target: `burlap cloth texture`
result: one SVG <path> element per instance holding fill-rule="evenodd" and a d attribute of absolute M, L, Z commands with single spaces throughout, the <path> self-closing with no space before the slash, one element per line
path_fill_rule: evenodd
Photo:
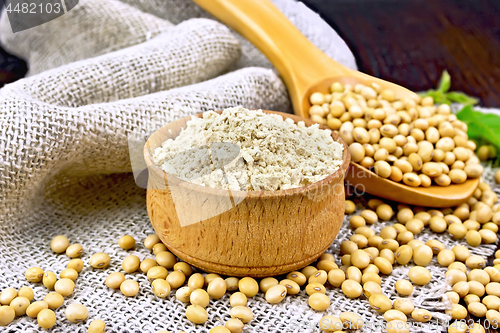
<path fill-rule="evenodd" d="M 108 273 L 121 270 L 121 261 L 129 254 L 136 254 L 142 259 L 155 257 L 140 244 L 147 235 L 153 233 L 146 211 L 145 190 L 135 184 L 131 171 L 127 139 L 130 133 L 148 133 L 173 120 L 203 111 L 239 106 L 291 112 L 290 102 L 284 85 L 265 57 L 246 40 L 212 18 L 192 2 L 185 0 L 81 0 L 78 6 L 58 19 L 34 28 L 13 34 L 4 11 L 0 24 L 0 40 L 7 50 L 28 60 L 30 68 L 29 77 L 0 89 L 0 288 L 30 286 L 35 290 L 35 300 L 42 300 L 47 291 L 43 285 L 27 283 L 23 275 L 27 268 L 36 266 L 59 273 L 70 260 L 64 255 L 55 255 L 48 246 L 53 236 L 63 234 L 84 247 L 82 258 L 87 264 L 92 253 L 105 252 L 111 256 L 111 265 L 105 270 L 92 269 L 86 264 L 77 281 L 75 291 L 56 312 L 58 320 L 50 332 L 86 332 L 89 323 L 96 318 L 106 322 L 108 332 L 154 332 L 164 329 L 174 332 L 206 332 L 229 319 L 229 294 L 208 306 L 209 319 L 205 325 L 194 326 L 185 317 L 185 305 L 171 296 L 163 300 L 154 296 L 145 275 L 138 273 L 125 275 L 141 283 L 138 297 L 127 298 L 105 286 L 104 280 Z M 255 319 L 245 327 L 245 332 L 318 332 L 318 320 L 326 313 L 338 314 L 342 311 L 355 311 L 377 326 L 367 327 L 364 332 L 381 331 L 382 317 L 372 310 L 365 299 L 352 300 L 344 297 L 340 289 L 327 289 L 332 304 L 326 312 L 318 313 L 309 308 L 305 292 L 287 298 L 278 305 L 269 305 L 261 294 L 248 301 Z M 346 45 L 328 25 L 302 4 L 289 0 L 274 0 L 276 4 L 311 41 L 334 59 L 352 68 L 356 68 L 354 58 Z M 433 282 L 417 289 L 411 297 L 416 305 L 429 309 L 442 324 L 447 318 L 441 311 L 448 305 L 438 301 L 446 288 L 443 267 L 431 263 Z M 71 303 L 82 303 L 89 309 L 89 318 L 78 326 L 64 318 L 64 309 Z M 24 315 L 0 332 L 42 332 L 35 320 Z M 399 267 L 381 282 L 385 293 L 395 299 L 394 282 L 407 275 L 408 267 Z M 124 234 L 133 235 L 139 243 L 134 250 L 126 252 L 116 242 Z M 466 244 L 462 241 L 455 242 L 446 235 L 438 236 L 426 231 L 418 235 L 418 239 L 438 238 L 450 249 L 454 244 Z M 345 226 L 330 249 L 338 258 L 339 244 L 353 233 Z M 494 245 L 471 248 L 472 253 L 486 256 L 494 252 Z M 415 328 L 415 332 L 437 330 L 425 327 Z M 377 231 L 393 221 L 374 225 Z M 488 170 L 487 178 L 491 183 L 492 173 Z"/>

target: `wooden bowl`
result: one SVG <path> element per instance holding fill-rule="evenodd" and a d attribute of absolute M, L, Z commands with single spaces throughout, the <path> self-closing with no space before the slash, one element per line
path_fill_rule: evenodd
<path fill-rule="evenodd" d="M 350 154 L 347 145 L 337 134 L 332 132 L 332 138 L 344 146 L 343 164 L 337 171 L 320 181 L 307 186 L 291 189 L 275 191 L 231 191 L 206 187 L 187 182 L 166 173 L 159 167 L 153 163 L 151 156 L 155 148 L 160 147 L 165 140 L 176 137 L 191 118 L 187 117 L 170 123 L 155 132 L 145 144 L 144 153 L 149 173 L 147 195 L 147 208 L 150 219 L 157 234 L 170 251 L 183 260 L 203 270 L 229 276 L 247 276 L 260 277 L 283 274 L 304 267 L 319 257 L 331 244 L 339 231 L 343 220 L 345 203 L 344 190 L 344 177 L 350 162 Z M 292 118 L 295 122 L 304 121 L 308 127 L 315 122 L 295 115 L 271 111 L 263 111 L 280 115 L 284 118 Z M 186 217 L 201 217 L 199 222 L 183 226 Z"/>

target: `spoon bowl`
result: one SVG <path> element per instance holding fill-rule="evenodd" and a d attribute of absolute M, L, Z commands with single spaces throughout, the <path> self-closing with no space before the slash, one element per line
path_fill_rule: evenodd
<path fill-rule="evenodd" d="M 231 27 L 250 41 L 263 52 L 278 71 L 286 84 L 292 103 L 295 114 L 305 118 L 309 118 L 308 111 L 310 107 L 309 97 L 314 92 L 327 93 L 332 83 L 337 82 L 354 85 L 360 83 L 366 85 L 376 83 L 383 89 L 392 89 L 398 99 L 417 98 L 415 93 L 403 87 L 348 68 L 333 60 L 308 40 L 270 0 L 193 0 L 199 5 L 224 23 Z M 420 187 L 416 188 L 379 177 L 373 172 L 351 161 L 351 169 L 356 171 L 352 177 L 346 177 L 352 186 L 364 186 L 367 192 L 374 195 L 410 204 L 435 207 L 447 207 L 454 206 L 466 201 L 471 197 L 479 182 L 478 179 L 469 180 L 462 184 L 443 187 L 436 185 L 426 188 Z"/>

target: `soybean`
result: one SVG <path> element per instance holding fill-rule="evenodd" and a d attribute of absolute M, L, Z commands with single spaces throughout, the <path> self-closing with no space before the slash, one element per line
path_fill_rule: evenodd
<path fill-rule="evenodd" d="M 56 274 L 50 271 L 45 271 L 42 280 L 43 285 L 48 289 L 51 290 L 55 289 L 54 288 L 54 286 L 57 280 Z"/>
<path fill-rule="evenodd" d="M 346 200 L 345 203 L 345 213 L 347 214 L 351 214 L 355 212 L 356 206 L 353 201 L 349 200 Z"/>
<path fill-rule="evenodd" d="M 180 271 L 175 271 L 167 276 L 166 275 L 166 280 L 170 285 L 173 289 L 177 289 L 183 285 L 186 279 L 186 276 Z M 157 267 L 153 267 L 150 271 L 155 268 Z M 149 276 L 149 271 L 148 274 Z"/>
<path fill-rule="evenodd" d="M 319 270 L 309 277 L 308 282 L 309 283 L 316 283 L 325 284 L 327 280 L 327 272 L 323 270 Z M 352 255 L 351 257 L 351 263 L 352 261 Z M 361 250 L 356 250 L 359 251 L 363 251 Z"/>
<path fill-rule="evenodd" d="M 177 289 L 175 295 L 177 300 L 178 300 L 184 303 L 188 303 L 190 300 L 190 296 L 193 291 L 193 289 L 187 286 Z"/>
<path fill-rule="evenodd" d="M 396 290 L 400 295 L 407 296 L 411 295 L 413 292 L 413 286 L 410 281 L 402 279 L 396 282 L 395 287 Z"/>
<path fill-rule="evenodd" d="M 459 319 L 457 320 L 465 319 L 467 315 L 467 309 L 463 306 L 459 304 L 452 304 L 452 309 L 444 311 L 446 312 L 444 313 L 451 315 L 452 319 Z"/>
<path fill-rule="evenodd" d="M 380 293 L 382 293 L 381 285 L 376 282 L 372 281 L 367 281 L 367 282 L 363 284 L 363 295 L 368 298 L 375 294 Z"/>
<path fill-rule="evenodd" d="M 414 311 L 414 306 L 411 300 L 410 299 L 402 298 L 398 298 L 400 299 L 396 299 L 393 303 L 393 308 L 402 312 L 406 315 L 408 316 L 409 315 Z"/>
<path fill-rule="evenodd" d="M 489 274 L 485 271 L 480 269 L 473 269 L 468 273 L 467 277 L 468 281 L 477 281 L 486 286 L 489 282 L 490 284 L 490 278 Z"/>
<path fill-rule="evenodd" d="M 481 302 L 481 301 L 480 297 L 475 294 L 472 294 L 470 293 L 464 297 L 464 302 L 468 305 L 475 302 Z M 484 287 L 483 288 L 484 290 Z"/>
<path fill-rule="evenodd" d="M 171 290 L 171 288 L 169 284 L 166 280 L 161 279 L 157 279 L 152 282 L 151 286 L 153 293 L 157 296 L 161 298 L 165 298 L 170 294 Z"/>
<path fill-rule="evenodd" d="M 446 249 L 444 250 L 442 250 L 437 256 L 437 260 L 440 265 L 446 267 L 453 263 L 455 260 L 455 254 L 452 250 Z"/>
<path fill-rule="evenodd" d="M 132 236 L 128 235 L 124 235 L 119 239 L 118 243 L 121 248 L 125 250 L 129 250 L 135 247 L 135 240 Z"/>
<path fill-rule="evenodd" d="M 445 275 L 445 278 L 448 283 L 453 286 L 454 285 L 459 282 L 466 281 L 467 279 L 466 275 L 462 271 L 455 269 L 448 269 L 448 270 Z"/>
<path fill-rule="evenodd" d="M 45 329 L 48 329 L 54 326 L 56 322 L 56 316 L 54 312 L 52 310 L 48 309 L 43 309 L 38 313 L 37 317 L 37 321 L 39 326 Z"/>
<path fill-rule="evenodd" d="M 76 258 L 80 257 L 83 252 L 83 247 L 79 244 L 71 244 L 66 250 L 66 255 L 70 258 Z"/>
<path fill-rule="evenodd" d="M 235 277 L 230 277 L 225 279 L 226 286 L 226 290 L 229 291 L 234 291 L 238 290 L 239 279 Z"/>
<path fill-rule="evenodd" d="M 182 272 L 185 276 L 185 277 L 189 277 L 193 272 L 193 270 L 191 266 L 185 262 L 178 262 L 173 266 L 173 270 L 176 271 Z"/>
<path fill-rule="evenodd" d="M 126 280 L 122 282 L 120 286 L 120 290 L 125 296 L 132 297 L 138 294 L 139 292 L 139 286 L 138 282 L 131 280 Z"/>
<path fill-rule="evenodd" d="M 500 307 L 500 299 L 498 296 L 492 295 L 486 295 L 482 300 L 482 302 L 489 310 L 494 309 L 499 309 Z"/>
<path fill-rule="evenodd" d="M 329 297 L 324 294 L 320 293 L 313 293 L 309 298 L 308 302 L 311 308 L 317 311 L 322 311 L 327 310 L 331 303 Z M 266 300 L 267 298 L 267 293 L 266 295 Z M 286 296 L 286 292 L 285 290 L 285 294 Z"/>
<path fill-rule="evenodd" d="M 253 319 L 253 315 L 252 311 L 248 308 L 243 306 L 235 306 L 237 307 L 233 307 L 230 311 L 230 314 L 232 318 L 241 320 L 243 323 L 247 323 L 251 321 Z"/>
<path fill-rule="evenodd" d="M 78 278 L 78 272 L 75 270 L 71 268 L 68 268 L 61 271 L 60 276 L 60 278 L 68 278 L 74 281 Z"/>
<path fill-rule="evenodd" d="M 428 246 L 432 249 L 434 255 L 438 255 L 441 251 L 445 249 L 445 248 L 444 244 L 437 240 L 430 239 L 424 244 Z"/>
<path fill-rule="evenodd" d="M 338 268 L 334 261 L 328 260 L 320 260 L 316 266 L 318 270 L 322 270 L 328 272 L 333 269 Z M 352 238 L 356 236 L 360 239 L 356 239 L 358 242 L 367 241 L 365 237 L 361 235 L 354 235 L 350 238 Z"/>
<path fill-rule="evenodd" d="M 98 319 L 91 322 L 88 329 L 88 333 L 104 333 L 105 331 L 105 322 L 101 320 Z"/>
<path fill-rule="evenodd" d="M 55 283 L 54 287 L 55 291 L 64 297 L 68 296 L 72 294 L 74 290 L 75 284 L 72 279 L 66 278 L 62 278 Z"/>
<path fill-rule="evenodd" d="M 350 226 L 355 229 L 366 225 L 366 222 L 364 218 L 360 216 L 356 215 L 350 218 Z"/>
<path fill-rule="evenodd" d="M 326 289 L 324 286 L 324 285 L 317 283 L 311 283 L 313 284 L 308 284 L 305 289 L 307 294 L 310 296 L 311 295 L 315 293 L 321 293 L 325 294 L 326 293 Z"/>
<path fill-rule="evenodd" d="M 347 329 L 354 330 L 362 329 L 364 325 L 364 322 L 362 318 L 358 314 L 351 312 L 342 312 L 339 317 L 339 318 L 342 323 L 343 327 Z"/>
<path fill-rule="evenodd" d="M 150 234 L 152 235 L 147 236 L 145 240 L 144 241 L 144 245 L 147 249 L 152 250 L 155 244 L 160 243 L 160 241 L 159 237 L 155 234 Z"/>
<path fill-rule="evenodd" d="M 83 305 L 81 304 L 75 303 L 68 306 L 65 311 L 65 317 L 70 321 L 74 323 L 76 323 L 84 321 L 88 316 L 88 312 L 87 308 Z"/>
<path fill-rule="evenodd" d="M 356 250 L 351 253 L 351 264 L 361 269 L 365 268 L 366 267 L 370 264 L 370 255 L 366 252 L 362 250 Z"/>
<path fill-rule="evenodd" d="M 225 324 L 225 327 L 232 333 L 241 333 L 243 332 L 244 324 L 240 321 L 242 320 L 231 318 L 233 319 L 229 319 Z"/>
<path fill-rule="evenodd" d="M 345 280 L 346 278 L 345 274 L 342 270 L 338 269 L 332 269 L 328 274 L 328 281 L 332 286 L 336 287 L 340 287 Z"/>
<path fill-rule="evenodd" d="M 84 266 L 84 263 L 82 259 L 76 258 L 77 259 L 73 259 L 67 264 L 67 268 L 72 268 L 76 270 L 79 274 L 81 272 Z"/>
<path fill-rule="evenodd" d="M 8 306 L 0 306 L 0 326 L 6 326 L 10 324 L 14 319 L 16 315 L 14 309 L 11 307 L 7 305 Z"/>
<path fill-rule="evenodd" d="M 380 257 L 378 257 L 374 259 L 374 263 L 380 271 L 382 273 L 387 275 L 391 274 L 393 267 L 392 269 L 392 264 L 386 258 Z"/>
<path fill-rule="evenodd" d="M 482 256 L 475 255 L 468 258 L 467 258 L 465 263 L 467 267 L 468 267 L 471 269 L 475 269 L 482 268 L 486 265 L 486 261 L 485 260 Z"/>
<path fill-rule="evenodd" d="M 210 298 L 208 294 L 205 290 L 201 289 L 195 289 L 190 295 L 190 303 L 193 305 L 197 305 L 202 307 L 205 308 L 208 306 Z"/>
<path fill-rule="evenodd" d="M 44 272 L 41 268 L 37 267 L 33 267 L 26 270 L 25 275 L 26 279 L 30 282 L 36 283 L 41 282 L 43 278 Z"/>
<path fill-rule="evenodd" d="M 281 283 L 278 284 L 285 286 L 287 291 L 287 294 L 294 295 L 299 293 L 300 291 L 300 286 L 295 282 L 291 280 L 286 279 L 279 282 Z M 342 272 L 341 270 L 342 274 L 345 274 Z"/>
<path fill-rule="evenodd" d="M 239 290 L 243 293 L 248 297 L 253 297 L 258 293 L 259 289 L 259 284 L 253 278 L 249 277 L 243 277 L 239 282 Z"/>
<path fill-rule="evenodd" d="M 209 296 L 213 299 L 218 299 L 222 298 L 225 294 L 227 289 L 226 282 L 221 278 L 216 278 L 210 282 L 207 288 L 207 292 Z"/>
<path fill-rule="evenodd" d="M 446 298 L 447 300 L 451 302 L 450 303 L 458 304 L 460 300 L 460 296 L 455 292 L 453 291 L 449 291 L 451 292 L 446 292 L 444 297 L 443 295 L 443 301 L 445 300 L 445 296 Z M 499 305 L 500 307 L 500 304 Z"/>
<path fill-rule="evenodd" d="M 188 280 L 188 286 L 192 288 L 194 290 L 198 289 L 203 288 L 204 284 L 204 277 L 200 273 L 196 273 L 192 275 L 191 275 Z"/>
<path fill-rule="evenodd" d="M 169 269 L 173 268 L 176 263 L 177 263 L 177 259 L 171 252 L 167 251 L 162 251 L 158 253 L 157 253 L 155 257 L 155 259 L 158 264 L 159 265 Z"/>
<path fill-rule="evenodd" d="M 110 274 L 106 277 L 105 282 L 106 286 L 113 289 L 119 289 L 121 284 L 125 281 L 125 277 L 123 273 L 119 272 L 115 272 Z"/>
<path fill-rule="evenodd" d="M 369 302 L 370 306 L 378 312 L 383 313 L 384 313 L 392 308 L 392 303 L 390 299 L 386 296 L 382 294 L 374 294 L 369 298 Z"/>
<path fill-rule="evenodd" d="M 469 294 L 476 295 L 480 297 L 482 297 L 485 293 L 485 286 L 481 283 L 477 281 L 468 281 L 469 289 Z"/>
<path fill-rule="evenodd" d="M 462 298 L 466 296 L 469 292 L 469 286 L 467 282 L 465 281 L 459 281 L 453 285 L 453 291 L 454 291 Z"/>
<path fill-rule="evenodd" d="M 26 311 L 26 315 L 27 315 L 32 318 L 36 318 L 39 312 L 44 309 L 48 309 L 48 304 L 44 301 L 37 301 L 32 303 L 27 307 Z"/>
<path fill-rule="evenodd" d="M 30 304 L 30 300 L 27 298 L 22 296 L 18 296 L 11 301 L 9 305 L 14 311 L 16 316 L 22 316 L 26 314 L 26 310 Z"/>
<path fill-rule="evenodd" d="M 431 278 L 431 273 L 424 267 L 418 266 L 414 266 L 409 270 L 408 274 L 409 280 L 418 285 L 425 285 L 430 282 Z"/>
<path fill-rule="evenodd" d="M 405 322 L 407 321 L 407 317 L 402 311 L 392 309 L 387 311 L 384 314 L 384 319 L 388 322 L 395 320 L 399 320 Z"/>
<path fill-rule="evenodd" d="M 236 292 L 230 296 L 230 304 L 232 307 L 241 306 L 245 306 L 247 303 L 247 299 L 246 295 L 241 292 Z"/>
<path fill-rule="evenodd" d="M 415 309 L 411 314 L 413 319 L 418 322 L 427 322 L 431 320 L 432 319 L 432 315 L 430 312 L 430 311 L 423 309 Z"/>
<path fill-rule="evenodd" d="M 475 247 L 479 246 L 481 244 L 482 240 L 481 234 L 478 231 L 474 230 L 468 230 L 465 236 L 467 243 L 472 246 Z"/>
<path fill-rule="evenodd" d="M 468 230 L 462 223 L 452 223 L 448 228 L 448 232 L 452 235 L 454 239 L 461 239 L 465 238 L 466 234 L 467 234 Z"/>
<path fill-rule="evenodd" d="M 413 262 L 417 265 L 421 266 L 425 266 L 429 264 L 433 258 L 433 254 L 432 250 L 429 246 L 425 245 L 422 245 L 418 247 L 413 251 Z"/>
<path fill-rule="evenodd" d="M 301 272 L 305 276 L 306 280 L 317 271 L 317 268 L 313 266 L 307 266 L 303 268 Z M 357 246 L 354 242 L 350 242 L 352 243 L 356 246 Z M 341 246 L 342 248 L 342 243 Z M 344 241 L 343 243 L 345 243 Z"/>
<path fill-rule="evenodd" d="M 359 268 L 358 268 L 354 266 L 349 266 L 346 271 L 346 275 L 347 279 L 353 280 L 359 283 L 361 283 L 362 275 L 362 273 Z"/>
<path fill-rule="evenodd" d="M 363 290 L 361 286 L 357 281 L 351 280 L 346 280 L 342 283 L 341 287 L 342 291 L 347 297 L 352 298 L 356 298 L 362 295 Z"/>
<path fill-rule="evenodd" d="M 499 297 L 500 297 L 500 283 L 496 282 L 491 282 L 487 284 L 486 283 L 485 289 L 487 294 L 489 295 L 493 295 Z"/>
<path fill-rule="evenodd" d="M 52 293 L 48 293 L 44 298 L 43 301 L 47 303 L 49 309 L 55 309 L 59 307 L 63 304 L 64 300 L 63 296 L 56 292 L 50 292 Z"/>
<path fill-rule="evenodd" d="M 68 239 L 67 237 L 62 235 L 58 235 L 53 238 L 50 244 L 51 249 L 56 253 L 62 253 L 66 251 L 70 244 Z"/>
<path fill-rule="evenodd" d="M 148 280 L 152 281 L 156 279 L 165 279 L 169 276 L 168 272 L 166 268 L 161 266 L 156 266 L 152 267 L 148 270 L 147 275 Z M 140 264 L 136 261 L 139 259 L 138 257 L 134 258 L 130 256 L 126 258 L 122 264 L 122 268 L 126 269 L 132 272 L 136 270 L 134 269 Z M 176 273 L 177 272 L 172 272 L 172 274 Z M 131 258 L 128 261 L 127 258 Z M 183 280 L 181 284 L 185 282 Z M 184 276 L 182 273 L 181 274 Z"/>
<path fill-rule="evenodd" d="M 202 307 L 198 305 L 191 305 L 187 307 L 186 312 L 186 316 L 188 320 L 195 324 L 201 324 L 205 323 L 208 319 L 208 315 L 206 310 Z"/>
<path fill-rule="evenodd" d="M 453 247 L 452 250 L 455 254 L 456 260 L 464 262 L 466 261 L 466 259 L 470 257 L 470 252 L 465 246 L 461 245 L 457 245 Z"/>
<path fill-rule="evenodd" d="M 153 246 L 152 250 L 155 255 L 161 252 L 167 251 L 167 250 L 166 246 L 162 243 L 158 243 Z"/>
<path fill-rule="evenodd" d="M 413 256 L 413 249 L 408 245 L 401 245 L 397 250 L 395 255 L 395 259 L 399 264 L 404 265 L 408 263 L 409 263 Z"/>

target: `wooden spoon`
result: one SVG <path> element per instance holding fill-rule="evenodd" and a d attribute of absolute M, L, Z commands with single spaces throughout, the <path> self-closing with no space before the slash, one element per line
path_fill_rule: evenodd
<path fill-rule="evenodd" d="M 415 97 L 415 93 L 400 86 L 345 67 L 329 57 L 309 41 L 270 0 L 194 0 L 196 3 L 249 40 L 265 54 L 281 75 L 288 89 L 295 114 L 309 119 L 308 111 L 310 107 L 309 96 L 314 92 L 327 93 L 330 86 L 334 81 L 353 85 L 360 83 L 367 85 L 373 82 L 377 83 L 383 89 L 392 89 L 398 98 L 403 99 Z M 371 171 L 353 162 L 346 179 L 350 184 L 369 193 L 388 199 L 415 205 L 438 207 L 448 207 L 455 206 L 467 200 L 473 193 L 479 183 L 479 179 L 469 180 L 462 184 L 445 187 L 433 186 L 426 188 L 420 187 L 414 188 L 379 177 Z"/>

